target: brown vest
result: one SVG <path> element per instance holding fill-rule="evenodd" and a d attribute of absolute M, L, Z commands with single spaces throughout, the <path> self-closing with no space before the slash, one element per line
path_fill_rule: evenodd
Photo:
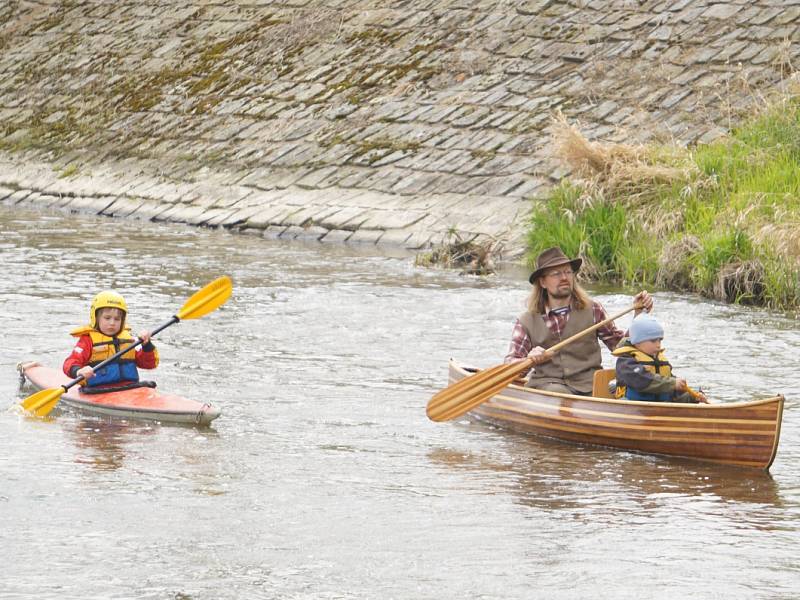
<path fill-rule="evenodd" d="M 596 333 L 586 335 L 565 346 L 548 361 L 537 366 L 530 373 L 530 384 L 533 388 L 542 383 L 561 383 L 583 393 L 591 393 L 593 376 L 595 371 L 602 368 L 602 356 Z M 519 317 L 520 322 L 527 332 L 534 346 L 540 346 L 546 349 L 565 339 L 594 325 L 594 320 L 592 306 L 582 309 L 571 309 L 565 328 L 560 337 L 551 332 L 545 323 L 543 315 L 534 315 L 527 311 Z"/>

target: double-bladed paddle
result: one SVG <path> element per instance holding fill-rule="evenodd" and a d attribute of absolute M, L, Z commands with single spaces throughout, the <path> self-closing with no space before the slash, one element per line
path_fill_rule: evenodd
<path fill-rule="evenodd" d="M 529 369 L 536 361 L 530 357 L 518 362 L 500 365 L 478 372 L 451 385 L 434 395 L 428 403 L 426 411 L 428 417 L 434 421 L 445 421 L 457 418 L 487 400 L 506 387 L 521 373 Z M 552 346 L 545 351 L 545 355 L 552 355 L 570 343 L 608 324 L 641 306 L 635 305 Z"/>
<path fill-rule="evenodd" d="M 216 309 L 227 301 L 232 292 L 232 281 L 227 275 L 213 281 L 191 296 L 174 316 L 151 332 L 151 337 L 173 324 L 183 320 L 193 319 L 201 317 Z M 30 396 L 21 402 L 22 408 L 33 415 L 41 417 L 47 415 L 54 409 L 62 395 L 69 389 L 84 380 L 84 376 L 79 376 L 61 387 L 42 390 Z M 137 338 L 133 343 L 121 349 L 112 356 L 92 368 L 96 371 L 111 363 L 127 352 L 143 343 L 141 339 Z"/>

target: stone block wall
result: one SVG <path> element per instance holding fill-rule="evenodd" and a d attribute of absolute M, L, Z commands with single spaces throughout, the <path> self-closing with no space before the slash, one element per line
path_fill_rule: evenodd
<path fill-rule="evenodd" d="M 264 235 L 424 247 L 443 241 L 455 230 L 463 237 L 497 241 L 507 257 L 521 253 L 529 202 L 567 173 L 550 155 L 548 126 L 555 110 L 578 122 L 589 138 L 627 142 L 667 140 L 684 144 L 703 143 L 724 134 L 732 116 L 760 101 L 760 94 L 784 82 L 799 60 L 800 1 L 601 0 L 5 0 L 0 7 L 0 191 L 6 202 L 31 201 L 108 214 L 264 231 Z"/>

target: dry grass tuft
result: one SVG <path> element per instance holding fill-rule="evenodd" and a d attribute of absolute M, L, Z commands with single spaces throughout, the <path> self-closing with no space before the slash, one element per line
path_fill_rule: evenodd
<path fill-rule="evenodd" d="M 601 280 L 605 274 L 605 270 L 601 270 L 600 266 L 590 257 L 590 240 L 584 239 L 581 243 L 579 248 L 577 254 L 583 261 L 576 278 L 580 282 L 587 283 Z"/>
<path fill-rule="evenodd" d="M 773 223 L 762 226 L 753 236 L 754 241 L 758 244 L 769 248 L 776 254 L 796 263 L 800 266 L 800 223 L 796 222 L 787 222 L 782 220 L 778 223 Z"/>
<path fill-rule="evenodd" d="M 765 266 L 758 260 L 730 263 L 720 270 L 713 288 L 713 298 L 727 302 L 735 302 L 745 304 L 760 304 L 764 293 Z"/>
<path fill-rule="evenodd" d="M 643 229 L 650 235 L 657 238 L 665 239 L 672 234 L 684 230 L 686 225 L 686 216 L 684 212 L 670 207 L 653 204 L 638 207 L 633 209 L 636 220 L 640 222 Z"/>
<path fill-rule="evenodd" d="M 495 266 L 493 262 L 493 257 L 498 251 L 499 242 L 489 239 L 481 242 L 474 240 L 463 240 L 456 231 L 447 237 L 449 238 L 428 252 L 419 254 L 415 257 L 415 265 L 424 267 L 437 266 L 450 269 L 460 269 L 462 274 L 481 275 L 489 275 L 495 273 Z"/>
<path fill-rule="evenodd" d="M 699 171 L 690 159 L 688 152 L 680 148 L 665 148 L 659 153 L 644 145 L 592 142 L 585 137 L 575 125 L 569 124 L 563 114 L 557 113 L 553 117 L 551 126 L 555 155 L 574 170 L 575 174 L 586 180 L 590 187 L 606 194 L 623 195 L 633 198 L 651 194 L 654 186 L 669 185 L 688 182 L 697 177 Z"/>
<path fill-rule="evenodd" d="M 691 258 L 702 250 L 702 245 L 698 237 L 687 235 L 676 241 L 665 245 L 658 260 L 658 270 L 656 274 L 656 286 L 685 290 L 692 289 L 691 270 Z"/>

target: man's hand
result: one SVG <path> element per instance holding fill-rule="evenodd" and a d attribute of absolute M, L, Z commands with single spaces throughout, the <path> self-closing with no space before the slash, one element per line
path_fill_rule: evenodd
<path fill-rule="evenodd" d="M 533 365 L 541 364 L 550 360 L 551 356 L 545 349 L 540 346 L 536 346 L 528 354 L 528 358 L 532 360 Z"/>
<path fill-rule="evenodd" d="M 643 308 L 648 313 L 652 311 L 654 304 L 653 298 L 650 295 L 646 290 L 643 290 L 634 297 L 634 303 L 637 307 L 634 313 L 635 316 L 641 313 Z"/>

